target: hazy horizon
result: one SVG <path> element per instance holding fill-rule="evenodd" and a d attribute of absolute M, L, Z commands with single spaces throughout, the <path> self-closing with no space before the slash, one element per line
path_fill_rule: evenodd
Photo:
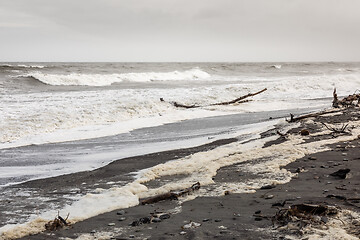
<path fill-rule="evenodd" d="M 311 1 L 307 0 L 242 0 L 200 0 L 196 1 L 184 0 L 154 0 L 150 1 L 140 0 L 129 1 L 107 0 L 48 1 L 44 0 L 3 0 L 0 4 L 0 40 L 1 62 L 356 62 L 360 61 L 360 28 L 359 1 L 353 0 L 338 1 L 332 0 Z"/>

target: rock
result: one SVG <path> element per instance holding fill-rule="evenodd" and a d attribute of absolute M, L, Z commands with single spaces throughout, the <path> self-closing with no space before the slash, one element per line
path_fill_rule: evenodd
<path fill-rule="evenodd" d="M 342 155 L 345 156 L 348 154 L 344 152 L 343 151 Z"/>
<path fill-rule="evenodd" d="M 265 196 L 265 199 L 271 199 L 275 196 L 273 195 L 269 195 Z"/>
<path fill-rule="evenodd" d="M 309 135 L 310 134 L 309 130 L 305 129 L 302 129 L 300 132 L 301 135 L 304 136 Z"/>
<path fill-rule="evenodd" d="M 322 216 L 321 219 L 321 221 L 325 223 L 325 224 L 329 221 L 327 217 L 326 216 Z"/>
<path fill-rule="evenodd" d="M 186 224 L 183 226 L 182 225 L 182 229 L 185 229 L 196 228 L 202 225 L 199 223 L 193 222 L 191 221 L 190 223 Z"/>
<path fill-rule="evenodd" d="M 109 223 L 108 226 L 115 226 L 115 223 Z"/>
<path fill-rule="evenodd" d="M 346 158 L 344 158 L 343 161 L 348 161 L 348 159 Z"/>
<path fill-rule="evenodd" d="M 178 234 L 183 235 L 187 234 L 186 233 L 185 231 L 182 231 Z"/>
<path fill-rule="evenodd" d="M 256 212 L 255 210 L 255 214 L 260 214 L 261 212 L 261 210 L 257 210 Z"/>
<path fill-rule="evenodd" d="M 259 189 L 263 190 L 270 189 L 277 187 L 274 185 L 265 185 L 266 186 L 263 186 Z"/>
<path fill-rule="evenodd" d="M 157 223 L 163 221 L 159 218 L 153 218 L 152 221 L 153 222 Z"/>
<path fill-rule="evenodd" d="M 203 219 L 202 222 L 207 222 L 211 220 L 207 218 L 205 219 Z"/>
<path fill-rule="evenodd" d="M 124 215 L 125 213 L 125 211 L 123 210 L 121 210 L 117 212 L 117 215 Z"/>
<path fill-rule="evenodd" d="M 319 179 L 319 176 L 314 176 L 314 179 Z"/>
<path fill-rule="evenodd" d="M 135 235 L 129 235 L 129 238 L 135 238 Z"/>
<path fill-rule="evenodd" d="M 221 222 L 222 220 L 220 219 L 216 219 L 213 221 L 217 222 Z"/>
<path fill-rule="evenodd" d="M 163 214 L 158 217 L 162 220 L 171 218 L 170 217 L 170 214 Z"/>
<path fill-rule="evenodd" d="M 261 217 L 255 217 L 255 219 L 253 220 L 258 221 L 262 221 L 264 219 Z"/>
<path fill-rule="evenodd" d="M 222 226 L 217 227 L 220 229 L 225 230 L 228 228 L 226 227 L 221 225 Z"/>
<path fill-rule="evenodd" d="M 312 156 L 307 158 L 310 160 L 317 160 L 317 158 Z"/>
<path fill-rule="evenodd" d="M 345 179 L 347 174 L 350 172 L 350 169 L 341 169 L 335 172 L 330 174 L 330 176 L 336 177 L 341 179 Z"/>
<path fill-rule="evenodd" d="M 224 193 L 224 195 L 230 195 L 231 192 L 228 190 L 227 189 Z"/>
<path fill-rule="evenodd" d="M 126 219 L 126 217 L 123 217 L 119 218 L 119 221 L 125 221 Z"/>
<path fill-rule="evenodd" d="M 96 233 L 96 230 L 93 230 L 89 233 L 94 234 Z"/>

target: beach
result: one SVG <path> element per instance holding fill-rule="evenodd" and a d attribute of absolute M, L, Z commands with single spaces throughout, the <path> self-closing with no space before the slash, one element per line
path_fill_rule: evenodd
<path fill-rule="evenodd" d="M 338 125 L 348 123 L 353 132 L 359 127 L 353 124 L 359 121 L 358 109 L 350 109 L 339 113 L 321 116 L 304 120 L 301 125 L 288 131 L 288 134 L 303 140 L 304 144 L 325 141 L 333 142 L 326 149 L 307 155 L 281 167 L 294 174 L 291 180 L 284 184 L 279 184 L 270 189 L 261 189 L 251 193 L 233 193 L 230 187 L 228 195 L 214 197 L 200 196 L 193 200 L 179 199 L 179 201 L 167 200 L 148 205 L 141 205 L 125 209 L 124 211 L 116 210 L 93 217 L 75 224 L 68 228 L 52 232 L 47 232 L 37 235 L 24 237 L 23 239 L 58 239 L 62 238 L 77 239 L 289 239 L 293 238 L 302 239 L 306 236 L 321 239 L 357 239 L 359 235 L 359 196 L 358 187 L 360 183 L 360 176 L 357 170 L 359 166 L 359 137 L 348 134 L 340 135 L 334 138 L 329 130 L 324 130 L 321 122 Z M 88 183 L 102 179 L 108 181 L 119 181 L 113 177 L 121 176 L 121 169 L 136 162 L 144 162 L 149 163 L 148 167 L 173 159 L 182 158 L 200 151 L 208 151 L 222 145 L 230 144 L 237 139 L 228 139 L 194 148 L 177 150 L 136 157 L 138 161 L 130 158 L 126 161 L 116 161 L 102 168 L 93 171 L 28 182 L 19 187 L 26 188 L 40 188 L 47 191 L 64 186 L 78 186 L 84 182 Z M 271 219 L 280 208 L 285 208 L 300 203 L 329 205 L 338 207 L 339 209 L 352 211 L 352 219 L 347 221 L 343 219 L 328 227 L 322 227 L 319 231 L 310 228 L 300 234 L 301 231 L 276 230 Z M 217 184 L 226 182 L 229 186 L 233 183 L 251 179 L 250 173 L 239 173 L 239 169 L 245 162 L 220 168 L 213 180 Z M 160 212 L 169 214 L 169 218 L 158 222 L 129 226 L 134 221 Z M 343 180 L 329 175 L 340 169 L 350 169 L 349 175 Z M 278 135 L 277 140 L 266 143 L 265 149 L 289 141 Z M 310 136 L 300 136 L 300 129 L 309 129 Z M 147 183 L 148 188 L 159 186 L 158 180 Z M 192 222 L 199 224 L 188 228 L 183 227 Z M 282 203 L 286 201 L 282 207 L 272 207 L 277 203 Z M 255 218 L 260 211 L 262 216 L 268 216 L 263 218 Z M 351 200 L 346 200 L 330 196 L 341 196 Z M 266 133 L 276 135 L 276 130 Z M 142 168 L 135 165 L 133 170 Z M 330 216 L 328 221 L 323 226 L 332 221 Z M 167 181 L 165 177 L 159 181 Z M 341 142 L 341 138 L 347 139 Z"/>
<path fill-rule="evenodd" d="M 199 65 L 207 70 L 196 69 L 190 64 L 184 64 L 182 73 L 168 72 L 174 65 L 154 66 L 166 72 L 166 77 L 186 78 L 190 71 L 193 78 L 185 80 L 160 80 L 165 73 L 150 74 L 155 80 L 140 84 L 127 81 L 108 85 L 102 79 L 109 76 L 104 74 L 96 84 L 92 80 L 84 85 L 72 85 L 77 81 L 85 81 L 92 65 L 75 66 L 86 74 L 75 75 L 28 73 L 12 80 L 15 85 L 16 81 L 53 80 L 52 84 L 29 85 L 25 91 L 15 86 L 8 94 L 5 123 L 2 127 L 7 131 L 1 146 L 1 176 L 0 235 L 2 239 L 199 239 L 327 239 L 355 239 L 359 238 L 358 188 L 360 177 L 358 173 L 359 121 L 358 107 L 335 109 L 326 114 L 288 123 L 291 113 L 297 116 L 309 113 L 317 113 L 331 106 L 333 85 L 339 86 L 337 76 L 347 79 L 347 94 L 358 84 L 353 72 L 358 68 L 356 64 L 346 66 L 353 71 L 334 70 L 332 64 L 290 64 L 290 69 L 263 67 L 261 80 L 252 76 L 256 69 L 262 69 L 263 65 L 214 64 L 215 71 L 207 64 Z M 280 209 L 289 209 L 302 204 L 322 205 L 337 208 L 336 216 L 324 215 L 299 220 L 285 224 L 276 220 Z M 177 197 L 143 205 L 142 200 L 186 190 L 198 182 L 201 186 Z M 211 105 L 254 93 L 268 86 L 265 92 L 251 98 L 252 101 L 221 106 Z M 65 220 L 67 226 L 46 230 L 45 225 L 60 217 Z M 41 71 L 58 72 L 69 66 L 44 66 Z M 173 100 L 190 106 L 195 103 L 202 106 L 192 109 L 182 109 L 173 104 Z M 29 108 L 17 117 L 10 108 L 19 105 Z M 37 102 L 51 106 L 50 110 L 36 114 Z M 130 73 L 117 73 L 116 79 L 112 74 L 109 82 L 129 77 Z M 329 175 L 342 169 L 347 171 L 344 179 Z M 46 130 L 30 119 L 46 121 Z M 106 104 L 90 105 L 105 96 Z M 133 98 L 125 102 L 127 90 L 131 92 Z M 304 68 L 313 71 L 301 77 Z M 214 75 L 222 69 L 226 75 Z M 147 73 L 135 75 L 134 80 L 139 78 Z M 154 68 L 145 64 L 143 70 Z M 125 64 L 127 71 L 135 71 Z M 10 134 L 19 130 L 19 136 Z M 115 119 L 125 113 L 127 117 Z M 324 77 L 319 68 L 328 74 Z M 92 77 L 100 77 L 91 71 Z M 307 77 L 313 79 L 304 83 Z M 60 108 L 61 103 L 68 108 Z M 52 119 L 56 107 L 56 117 Z M 109 73 L 116 68 L 110 67 Z"/>

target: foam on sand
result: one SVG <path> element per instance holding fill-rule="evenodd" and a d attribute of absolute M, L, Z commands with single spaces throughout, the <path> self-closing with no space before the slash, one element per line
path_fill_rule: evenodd
<path fill-rule="evenodd" d="M 108 190 L 104 190 L 98 194 L 88 194 L 76 202 L 62 209 L 59 213 L 64 215 L 70 212 L 71 216 L 70 221 L 75 222 L 87 219 L 102 213 L 121 208 L 125 208 L 137 205 L 139 202 L 139 198 L 151 196 L 172 190 L 185 188 L 198 181 L 203 185 L 215 184 L 212 178 L 216 173 L 219 168 L 243 162 L 247 162 L 245 169 L 248 171 L 260 175 L 258 179 L 229 186 L 225 189 L 234 192 L 248 192 L 254 191 L 265 184 L 282 184 L 290 181 L 293 174 L 286 170 L 281 168 L 297 159 L 316 152 L 328 150 L 327 145 L 343 141 L 350 141 L 357 138 L 360 133 L 360 121 L 348 124 L 354 127 L 351 136 L 341 136 L 335 139 L 330 139 L 307 143 L 304 140 L 308 137 L 302 137 L 298 135 L 290 135 L 289 140 L 283 143 L 264 148 L 262 147 L 265 142 L 276 138 L 276 136 L 265 139 L 257 140 L 245 143 L 237 142 L 222 146 L 206 152 L 200 152 L 184 158 L 160 164 L 140 172 L 134 181 L 122 187 L 115 187 Z M 19 225 L 10 225 L 0 228 L 1 239 L 10 239 L 40 232 L 44 230 L 44 223 L 56 217 L 57 211 L 50 211 L 34 217 L 29 222 Z M 143 184 L 152 180 L 166 176 L 181 174 L 188 176 L 180 181 L 170 182 L 158 188 L 149 189 Z M 200 191 L 199 196 L 214 195 L 222 195 L 224 186 L 218 186 L 216 190 L 212 192 Z M 261 158 L 270 160 L 257 164 L 251 163 L 253 161 Z M 259 130 L 258 135 L 265 129 Z M 327 129 L 322 133 L 328 133 Z"/>

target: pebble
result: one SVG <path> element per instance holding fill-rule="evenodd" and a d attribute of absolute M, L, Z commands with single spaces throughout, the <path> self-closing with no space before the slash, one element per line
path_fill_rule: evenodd
<path fill-rule="evenodd" d="M 109 223 L 108 226 L 115 226 L 115 223 Z"/>
<path fill-rule="evenodd" d="M 225 230 L 228 228 L 226 227 L 221 225 L 222 226 L 217 227 L 220 229 Z"/>
<path fill-rule="evenodd" d="M 182 231 L 178 234 L 183 235 L 187 234 L 186 233 L 185 231 Z"/>
<path fill-rule="evenodd" d="M 202 222 L 207 222 L 211 220 L 207 218 L 205 219 L 203 219 Z"/>
<path fill-rule="evenodd" d="M 346 158 L 344 158 L 343 161 L 348 161 L 348 159 Z"/>
<path fill-rule="evenodd" d="M 89 233 L 94 234 L 96 233 L 96 230 L 93 230 Z"/>
<path fill-rule="evenodd" d="M 260 217 L 255 217 L 255 219 L 253 220 L 258 221 L 262 221 L 264 219 Z"/>
<path fill-rule="evenodd" d="M 273 195 L 269 195 L 265 196 L 265 199 L 271 199 L 275 196 Z"/>
<path fill-rule="evenodd" d="M 215 219 L 215 222 L 221 222 L 223 220 L 219 219 Z"/>
<path fill-rule="evenodd" d="M 257 210 L 256 212 L 255 210 L 255 214 L 260 214 L 261 212 L 261 210 Z"/>
<path fill-rule="evenodd" d="M 346 153 L 342 153 L 343 156 L 346 156 L 348 154 Z"/>
<path fill-rule="evenodd" d="M 124 215 L 125 213 L 125 211 L 123 210 L 121 210 L 117 212 L 117 215 Z"/>
<path fill-rule="evenodd" d="M 319 176 L 314 176 L 314 179 L 319 179 Z"/>
<path fill-rule="evenodd" d="M 119 221 L 123 221 L 127 219 L 125 217 L 121 217 L 119 220 Z"/>
<path fill-rule="evenodd" d="M 159 217 L 161 220 L 168 219 L 170 218 L 170 215 L 168 214 L 163 214 Z"/>
<path fill-rule="evenodd" d="M 152 222 L 158 223 L 156 222 L 160 222 L 163 221 L 159 218 L 154 218 L 153 217 Z"/>
<path fill-rule="evenodd" d="M 307 158 L 310 160 L 316 160 L 317 158 L 312 156 Z"/>
<path fill-rule="evenodd" d="M 324 192 L 326 192 L 330 191 L 326 189 L 324 190 L 322 191 Z"/>
<path fill-rule="evenodd" d="M 317 166 L 313 165 L 312 164 L 311 168 L 315 168 Z"/>
<path fill-rule="evenodd" d="M 135 235 L 129 235 L 129 238 L 135 238 Z"/>
<path fill-rule="evenodd" d="M 327 182 L 327 184 L 332 184 L 332 182 Z"/>

